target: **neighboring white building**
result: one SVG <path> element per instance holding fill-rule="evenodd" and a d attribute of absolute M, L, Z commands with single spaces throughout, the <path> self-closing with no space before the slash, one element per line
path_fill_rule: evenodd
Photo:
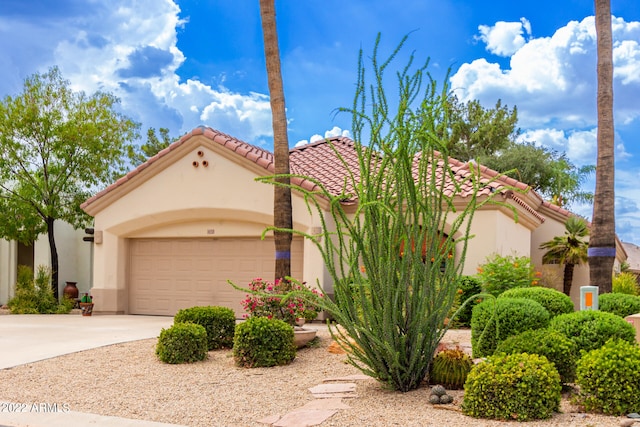
<path fill-rule="evenodd" d="M 77 286 L 80 292 L 88 292 L 92 285 L 91 280 L 91 244 L 82 240 L 85 235 L 84 230 L 74 230 L 72 226 L 67 223 L 57 221 L 54 226 L 55 230 L 56 245 L 59 259 L 59 291 L 61 295 L 66 281 L 77 282 Z M 27 246 L 14 241 L 0 240 L 0 305 L 4 305 L 14 296 L 18 265 L 27 265 L 35 270 L 40 266 L 51 267 L 49 243 L 46 234 L 40 236 L 32 246 Z"/>

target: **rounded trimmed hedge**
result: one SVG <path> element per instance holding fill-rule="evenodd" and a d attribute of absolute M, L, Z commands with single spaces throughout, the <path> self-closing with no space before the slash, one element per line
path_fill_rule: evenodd
<path fill-rule="evenodd" d="M 472 352 L 474 358 L 489 356 L 493 354 L 498 343 L 509 337 L 531 329 L 546 328 L 549 324 L 550 313 L 539 303 L 530 299 L 518 298 L 498 298 L 484 301 L 474 307 L 471 324 L 471 332 Z"/>
<path fill-rule="evenodd" d="M 208 346 L 208 350 L 213 350 L 232 347 L 236 324 L 234 311 L 230 308 L 217 306 L 198 306 L 179 310 L 174 317 L 174 324 L 188 322 L 198 324 L 204 327 L 207 333 Z"/>
<path fill-rule="evenodd" d="M 640 346 L 622 340 L 615 339 L 607 342 L 604 346 L 586 353 L 578 362 L 576 384 L 580 386 L 580 392 L 577 398 L 587 411 L 593 411 L 618 416 L 630 413 L 640 413 Z"/>
<path fill-rule="evenodd" d="M 599 296 L 598 300 L 599 310 L 602 311 L 614 314 L 623 318 L 633 314 L 640 313 L 640 297 L 632 295 L 620 293 L 607 293 Z"/>
<path fill-rule="evenodd" d="M 204 360 L 207 356 L 207 335 L 204 327 L 193 323 L 177 323 L 166 329 L 162 328 L 156 347 L 156 354 L 162 362 L 171 364 L 188 363 Z"/>
<path fill-rule="evenodd" d="M 462 406 L 463 413 L 472 417 L 505 420 L 527 421 L 550 418 L 559 408 L 561 396 L 560 377 L 554 365 L 543 356 L 532 354 L 507 354 L 501 353 L 490 357 L 473 368 L 467 377 L 464 387 L 465 391 Z"/>
<path fill-rule="evenodd" d="M 541 304 L 549 313 L 552 318 L 562 314 L 570 313 L 574 311 L 574 306 L 570 297 L 554 289 L 541 287 L 528 287 L 526 288 L 516 288 L 510 289 L 501 294 L 498 298 L 524 298 L 533 300 Z"/>
<path fill-rule="evenodd" d="M 613 314 L 600 311 L 585 310 L 561 315 L 552 319 L 549 326 L 551 330 L 555 330 L 563 334 L 575 343 L 579 352 L 584 351 L 590 351 L 602 347 L 608 339 L 618 338 L 631 343 L 635 343 L 635 330 L 633 326 L 620 317 Z"/>
<path fill-rule="evenodd" d="M 234 339 L 233 354 L 236 365 L 249 368 L 258 367 L 267 367 L 290 364 L 296 357 L 296 347 L 294 343 L 294 328 L 282 320 L 260 317 L 250 317 L 244 322 L 236 326 Z"/>
<path fill-rule="evenodd" d="M 577 348 L 575 344 L 561 333 L 550 329 L 537 329 L 526 331 L 514 336 L 510 337 L 498 344 L 496 349 L 496 353 L 502 352 L 507 354 L 520 353 L 537 354 L 545 357 L 554 364 L 560 375 L 562 383 L 566 384 L 571 383 L 575 380 L 576 365 L 578 358 Z"/>

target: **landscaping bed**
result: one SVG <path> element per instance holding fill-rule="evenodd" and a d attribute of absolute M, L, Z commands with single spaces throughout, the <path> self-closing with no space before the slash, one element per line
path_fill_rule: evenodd
<path fill-rule="evenodd" d="M 191 364 L 172 365 L 159 362 L 154 353 L 157 340 L 153 339 L 108 346 L 0 371 L 0 400 L 18 402 L 39 402 L 68 404 L 72 411 L 77 411 L 195 426 L 265 426 L 256 421 L 274 414 L 285 414 L 314 399 L 308 389 L 329 378 L 360 373 L 354 367 L 345 363 L 345 356 L 326 351 L 331 342 L 327 329 L 320 326 L 318 343 L 314 347 L 301 349 L 292 364 L 280 367 L 247 369 L 236 367 L 230 350 L 209 351 L 207 360 Z M 388 390 L 374 380 L 357 381 L 357 398 L 343 400 L 351 408 L 342 410 L 321 425 L 328 426 L 486 426 L 524 425 L 520 423 L 475 419 L 459 413 L 463 391 L 449 391 L 454 397 L 454 404 L 434 406 L 428 403 L 430 388 L 425 386 L 405 394 Z M 564 394 L 560 413 L 545 421 L 526 422 L 526 426 L 618 426 L 622 418 L 580 413 Z M 443 341 L 460 344 L 464 348 L 469 346 L 470 334 L 469 330 L 451 330 Z"/>

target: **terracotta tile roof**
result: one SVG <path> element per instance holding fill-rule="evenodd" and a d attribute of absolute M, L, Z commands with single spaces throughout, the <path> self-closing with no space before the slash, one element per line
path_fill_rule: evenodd
<path fill-rule="evenodd" d="M 358 160 L 353 141 L 345 137 L 334 137 L 290 150 L 290 168 L 292 174 L 311 177 L 322 183 L 333 195 L 354 194 L 354 189 L 348 176 L 349 170 L 353 171 L 356 182 L 359 178 Z M 81 207 L 83 208 L 130 180 L 147 168 L 180 147 L 192 137 L 201 135 L 260 166 L 270 173 L 274 173 L 274 158 L 273 153 L 208 127 L 201 126 L 194 129 L 108 187 L 84 202 Z M 498 175 L 499 173 L 484 166 L 479 166 L 485 184 L 478 195 L 488 195 L 497 191 L 510 198 L 543 222 L 544 218 L 517 193 L 509 189 L 509 187 L 524 191 L 532 191 L 529 186 L 512 178 Z M 460 187 L 457 195 L 464 198 L 470 195 L 473 189 L 470 180 L 471 172 L 469 164 L 453 159 L 449 159 L 450 166 Z M 312 181 L 294 178 L 292 182 L 312 191 L 318 189 Z M 445 189 L 448 195 L 452 195 L 456 188 L 448 176 Z M 346 196 L 342 203 L 356 203 L 355 199 Z M 435 175 L 442 178 L 441 161 Z M 414 164 L 414 173 L 417 173 L 417 160 Z M 341 155 L 342 161 L 336 156 L 335 151 Z M 333 143 L 333 149 L 328 142 Z"/>
<path fill-rule="evenodd" d="M 336 196 L 342 194 L 355 194 L 351 179 L 347 179 L 349 175 L 349 170 L 353 171 L 356 181 L 359 179 L 359 167 L 352 140 L 344 137 L 335 137 L 327 139 L 333 144 L 333 148 L 324 140 L 290 150 L 290 167 L 293 174 L 308 176 L 313 178 L 322 183 L 332 195 Z M 305 187 L 311 190 L 317 189 L 314 183 L 307 181 Z M 345 198 L 342 202 L 347 203 L 353 202 L 353 198 Z M 342 160 L 335 153 L 340 153 Z"/>

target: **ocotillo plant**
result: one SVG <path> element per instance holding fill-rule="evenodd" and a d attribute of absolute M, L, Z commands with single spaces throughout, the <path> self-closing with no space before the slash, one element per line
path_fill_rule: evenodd
<path fill-rule="evenodd" d="M 384 74 L 400 50 L 404 42 L 383 62 L 378 62 L 379 37 L 370 61 L 374 84 L 366 82 L 362 51 L 359 58 L 357 87 L 353 107 L 341 110 L 353 114 L 352 130 L 359 168 L 353 171 L 335 146 L 333 151 L 347 170 L 342 193 L 337 195 L 311 176 L 297 176 L 317 185 L 313 192 L 300 185 L 290 185 L 304 195 L 309 211 L 321 221 L 322 233 L 315 235 L 289 230 L 312 240 L 320 251 L 334 283 L 335 303 L 326 297 L 319 303 L 341 327 L 334 337 L 346 348 L 349 362 L 367 374 L 398 390 L 407 391 L 418 387 L 428 372 L 436 347 L 446 331 L 446 319 L 455 296 L 465 257 L 471 221 L 475 210 L 491 200 L 491 195 L 478 196 L 479 189 L 492 183 L 486 180 L 481 182 L 479 169 L 472 163 L 458 163 L 454 170 L 446 156 L 447 104 L 450 94 L 446 85 L 441 90 L 427 72 L 428 61 L 421 67 L 413 66 L 413 55 L 397 75 L 398 92 L 393 108 L 383 86 L 386 82 Z M 261 179 L 277 186 L 275 176 Z M 344 200 L 355 200 L 355 206 L 344 204 Z"/>

